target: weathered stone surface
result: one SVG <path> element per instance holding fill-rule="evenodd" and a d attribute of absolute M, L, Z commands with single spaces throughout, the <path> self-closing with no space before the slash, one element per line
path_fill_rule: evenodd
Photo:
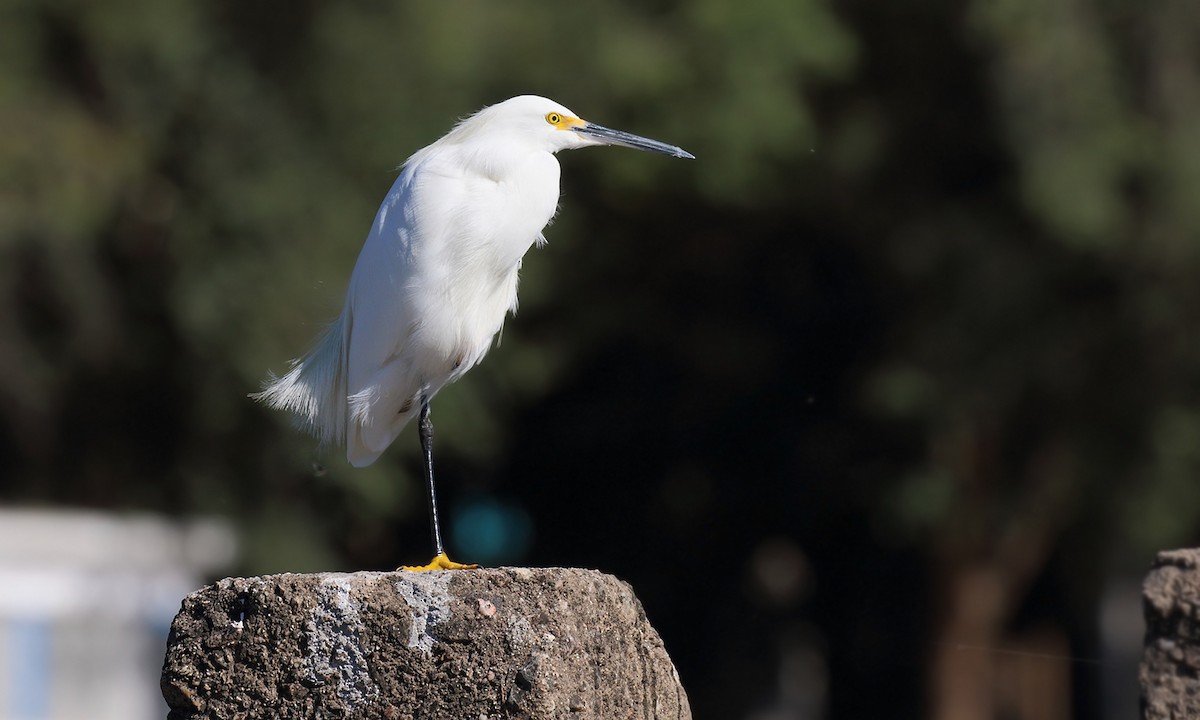
<path fill-rule="evenodd" d="M 339 718 L 454 719 L 537 718 L 691 718 L 690 707 L 671 661 L 630 587 L 612 576 L 589 570 L 505 568 L 465 571 L 284 575 L 226 579 L 186 597 L 172 625 L 161 682 L 171 719 Z"/>
<path fill-rule="evenodd" d="M 1139 672 L 1142 717 L 1148 720 L 1162 720 L 1200 717 L 1200 548 L 1160 552 L 1143 585 L 1143 603 L 1146 627 L 1143 655 Z"/>

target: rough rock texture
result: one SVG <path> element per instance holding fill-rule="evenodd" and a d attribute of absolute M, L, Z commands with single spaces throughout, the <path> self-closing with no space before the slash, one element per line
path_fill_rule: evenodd
<path fill-rule="evenodd" d="M 538 718 L 691 718 L 689 704 L 670 659 L 629 586 L 611 576 L 585 569 L 497 569 L 416 573 L 291 574 L 222 580 L 187 597 L 172 625 L 161 680 L 162 693 L 171 709 L 169 719 L 338 718 L 453 719 Z"/>
<path fill-rule="evenodd" d="M 1200 548 L 1160 552 L 1143 585 L 1143 602 L 1146 627 L 1143 655 L 1139 672 L 1142 718 L 1155 720 L 1200 718 Z"/>

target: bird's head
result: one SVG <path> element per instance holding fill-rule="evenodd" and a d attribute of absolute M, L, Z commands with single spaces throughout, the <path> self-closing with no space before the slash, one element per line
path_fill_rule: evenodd
<path fill-rule="evenodd" d="M 597 145 L 613 145 L 666 154 L 682 158 L 694 158 L 691 154 L 676 146 L 606 127 L 584 120 L 567 108 L 541 96 L 525 95 L 515 97 L 484 109 L 466 120 L 460 127 L 472 133 L 506 135 L 508 140 L 531 143 L 540 149 L 551 152 Z"/>

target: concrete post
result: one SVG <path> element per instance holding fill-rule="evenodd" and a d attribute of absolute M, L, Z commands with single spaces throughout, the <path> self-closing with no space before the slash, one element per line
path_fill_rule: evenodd
<path fill-rule="evenodd" d="M 504 568 L 466 571 L 280 575 L 222 580 L 187 597 L 172 625 L 161 682 L 172 720 L 238 718 L 448 718 L 476 720 L 503 718 L 691 718 L 689 703 L 666 651 L 629 586 L 611 576 L 588 570 Z"/>
<path fill-rule="evenodd" d="M 1143 585 L 1143 604 L 1146 626 L 1143 655 L 1139 672 L 1142 717 L 1146 720 L 1170 720 L 1200 717 L 1200 548 L 1160 552 Z"/>

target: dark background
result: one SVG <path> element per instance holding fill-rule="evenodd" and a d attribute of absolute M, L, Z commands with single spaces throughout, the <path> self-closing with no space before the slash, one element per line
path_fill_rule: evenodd
<path fill-rule="evenodd" d="M 475 108 L 524 92 L 547 95 L 594 121 L 679 144 L 698 156 L 693 163 L 611 148 L 562 154 L 564 196 L 546 248 L 526 257 L 519 313 L 485 363 L 435 402 L 441 485 L 454 556 L 491 564 L 592 566 L 631 581 L 674 658 L 699 718 L 1126 718 L 1136 710 L 1129 642 L 1140 638 L 1136 583 L 1157 550 L 1200 541 L 1200 15 L 1192 3 L 1131 0 L 673 1 L 607 3 L 56 1 L 5 0 L 0 12 L 0 500 L 9 505 L 229 516 L 242 534 L 241 573 L 391 568 L 429 555 L 414 431 L 369 470 L 354 470 L 245 396 L 302 351 L 333 315 L 366 230 L 401 161 Z"/>

